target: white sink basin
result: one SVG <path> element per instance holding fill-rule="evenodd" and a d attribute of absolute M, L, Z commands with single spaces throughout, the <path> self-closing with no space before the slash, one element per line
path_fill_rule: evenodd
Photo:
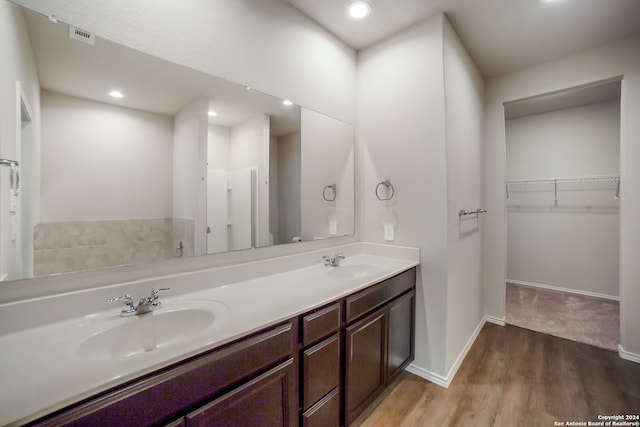
<path fill-rule="evenodd" d="M 335 267 L 328 267 L 327 271 L 330 276 L 342 278 L 361 278 L 369 276 L 375 274 L 379 270 L 376 266 L 367 264 L 342 264 Z"/>
<path fill-rule="evenodd" d="M 116 314 L 91 316 L 85 319 L 73 333 L 73 343 L 66 342 L 74 357 L 80 359 L 100 360 L 135 357 L 162 348 L 176 345 L 196 338 L 220 326 L 228 312 L 227 306 L 220 302 L 211 300 L 180 300 L 165 302 L 162 307 L 150 313 L 126 317 L 122 317 Z"/>

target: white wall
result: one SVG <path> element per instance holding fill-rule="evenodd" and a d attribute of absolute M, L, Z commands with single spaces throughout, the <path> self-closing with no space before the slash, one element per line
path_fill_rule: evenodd
<path fill-rule="evenodd" d="M 269 246 L 269 152 L 270 130 L 270 118 L 266 115 L 259 115 L 231 128 L 231 136 L 229 170 L 257 169 L 257 216 L 256 223 L 257 227 L 256 246 Z"/>
<path fill-rule="evenodd" d="M 273 239 L 273 244 L 279 244 L 279 208 L 278 204 L 279 192 L 278 169 L 278 137 L 270 134 L 269 145 L 269 225 L 270 239 Z"/>
<path fill-rule="evenodd" d="M 485 207 L 482 197 L 482 128 L 484 80 L 450 25 L 445 18 L 444 25 L 444 77 L 446 116 L 447 210 L 448 263 L 447 270 L 447 325 L 446 366 L 449 379 L 461 361 L 465 346 L 483 318 L 482 301 L 482 241 L 484 230 L 484 215 L 459 217 L 459 209 L 472 210 Z"/>
<path fill-rule="evenodd" d="M 353 122 L 355 115 L 355 52 L 292 6 L 280 0 L 241 1 L 233 0 L 182 0 L 178 2 L 171 0 L 98 0 L 87 2 L 21 0 L 17 2 L 48 15 L 53 13 L 60 19 L 122 44 L 171 61 L 242 84 L 348 121 Z"/>
<path fill-rule="evenodd" d="M 229 251 L 228 236 L 228 194 L 227 190 L 228 184 L 229 153 L 230 149 L 231 129 L 227 127 L 209 124 L 208 128 L 207 151 L 207 225 L 209 232 L 207 236 L 207 254 Z"/>
<path fill-rule="evenodd" d="M 228 196 L 228 174 L 226 170 L 214 169 L 207 169 L 207 253 L 211 254 L 214 253 L 229 251 L 228 226 L 229 217 Z"/>
<path fill-rule="evenodd" d="M 383 232 L 384 222 L 395 222 L 395 244 L 420 247 L 420 264 L 417 279 L 416 328 L 416 354 L 414 364 L 432 372 L 443 374 L 446 370 L 445 350 L 446 346 L 447 262 L 447 208 L 445 121 L 443 59 L 443 16 L 438 16 L 410 28 L 359 52 L 358 61 L 358 98 L 357 143 L 359 147 L 359 196 L 361 200 L 360 231 L 362 240 L 377 243 L 384 243 Z M 373 193 L 377 183 L 390 178 L 396 194 L 391 202 L 380 202 Z"/>
<path fill-rule="evenodd" d="M 358 84 L 358 143 L 360 147 L 360 194 L 362 198 L 360 222 L 363 240 L 382 243 L 384 222 L 395 223 L 395 244 L 420 247 L 421 264 L 418 272 L 416 315 L 416 355 L 413 371 L 444 385 L 450 382 L 465 353 L 465 348 L 482 321 L 481 252 L 483 221 L 459 222 L 458 210 L 483 207 L 481 190 L 482 162 L 481 140 L 483 79 L 443 15 L 439 15 L 399 33 L 359 53 Z M 390 202 L 380 202 L 375 195 L 376 184 L 389 178 L 397 191 Z"/>
<path fill-rule="evenodd" d="M 507 205 L 507 280 L 572 289 L 577 291 L 612 296 L 619 296 L 619 202 L 615 198 L 615 185 L 608 191 L 560 191 L 555 204 L 553 188 L 549 187 L 545 192 L 511 192 Z M 620 137 L 620 101 L 616 100 L 506 120 L 507 179 L 523 179 L 618 174 L 620 159 L 619 141 Z"/>
<path fill-rule="evenodd" d="M 301 237 L 301 149 L 300 132 L 295 132 L 288 135 L 282 136 L 278 138 L 277 160 L 278 212 L 278 239 L 280 243 L 291 243 L 294 237 Z M 270 188 L 273 188 L 273 183 Z"/>
<path fill-rule="evenodd" d="M 207 163 L 208 169 L 224 170 L 229 170 L 231 129 L 227 127 L 209 124 L 208 129 Z"/>
<path fill-rule="evenodd" d="M 640 251 L 640 223 L 636 220 L 640 214 L 640 169 L 638 163 L 640 156 L 640 121 L 636 118 L 640 117 L 640 38 L 635 37 L 583 52 L 555 61 L 504 75 L 485 82 L 485 114 L 483 135 L 485 166 L 484 195 L 487 208 L 496 213 L 485 217 L 484 272 L 485 312 L 496 317 L 504 317 L 504 301 L 506 274 L 506 204 L 504 187 L 506 175 L 505 130 L 503 103 L 564 89 L 622 76 L 620 144 L 621 199 L 620 204 L 620 287 L 621 309 L 621 345 L 624 351 L 640 356 L 640 336 L 637 332 L 640 321 L 640 289 L 637 285 L 640 274 L 640 265 L 637 261 L 637 255 Z"/>
<path fill-rule="evenodd" d="M 168 218 L 172 216 L 172 176 L 173 122 L 171 117 L 106 104 L 43 90 L 41 98 L 42 124 L 42 222 L 60 222 L 64 221 L 149 218 Z"/>
<path fill-rule="evenodd" d="M 19 107 L 17 95 L 16 82 L 20 82 L 32 112 L 33 153 L 31 163 L 38 167 L 40 160 L 39 142 L 40 130 L 40 109 L 39 105 L 40 89 L 33 56 L 29 54 L 31 49 L 21 9 L 7 1 L 0 3 L 0 50 L 2 57 L 0 64 L 0 158 L 18 160 L 20 155 L 16 150 L 16 140 L 19 136 Z M 0 278 L 7 272 L 9 280 L 16 278 L 17 254 L 17 244 L 6 237 L 11 235 L 11 215 L 7 207 L 10 205 L 9 172 L 8 167 L 1 167 L 0 175 Z M 31 204 L 33 224 L 37 224 L 40 220 L 39 188 L 40 178 L 39 173 L 32 174 L 30 181 L 33 183 Z M 28 172 L 22 169 L 23 177 Z"/>
<path fill-rule="evenodd" d="M 188 244 L 183 253 L 184 256 L 199 255 L 206 253 L 206 158 L 205 152 L 208 138 L 208 123 L 207 118 L 208 100 L 204 98 L 198 98 L 182 109 L 174 118 L 173 161 L 173 217 L 194 222 L 193 249 Z M 182 242 L 191 242 L 189 238 L 185 236 Z"/>
<path fill-rule="evenodd" d="M 302 221 L 301 228 L 303 240 L 311 240 L 315 237 L 327 237 L 331 235 L 354 234 L 354 214 L 353 193 L 354 184 L 353 127 L 349 124 L 303 108 L 301 114 L 302 149 L 301 154 L 301 197 Z M 324 186 L 336 184 L 336 201 L 329 202 L 324 200 L 323 195 Z M 331 234 L 330 221 L 335 221 L 336 231 Z M 333 194 L 328 191 L 327 197 Z"/>

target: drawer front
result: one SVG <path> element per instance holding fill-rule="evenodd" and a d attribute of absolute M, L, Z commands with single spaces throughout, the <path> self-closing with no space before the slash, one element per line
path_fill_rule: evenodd
<path fill-rule="evenodd" d="M 297 423 L 297 400 L 294 393 L 296 372 L 293 358 L 231 391 L 208 404 L 186 415 L 186 427 L 224 427 L 257 426 L 294 427 Z"/>
<path fill-rule="evenodd" d="M 158 423 L 170 416 L 177 413 L 198 401 L 214 395 L 217 391 L 291 356 L 294 352 L 295 342 L 293 323 L 289 322 L 205 355 L 161 373 L 123 387 L 96 399 L 90 400 L 58 415 L 36 423 L 34 425 L 51 426 L 75 425 L 82 426 L 138 426 Z"/>
<path fill-rule="evenodd" d="M 416 276 L 416 268 L 411 269 L 384 281 L 347 298 L 346 301 L 346 319 L 347 323 L 352 321 L 378 307 L 415 286 Z"/>
<path fill-rule="evenodd" d="M 321 310 L 304 316 L 302 320 L 303 334 L 303 343 L 305 346 L 331 334 L 339 329 L 341 322 L 341 316 L 340 303 L 336 303 Z"/>
<path fill-rule="evenodd" d="M 338 389 L 336 388 L 328 395 L 302 415 L 303 422 L 302 423 L 303 427 L 339 427 L 340 423 L 340 402 Z"/>
<path fill-rule="evenodd" d="M 338 387 L 340 382 L 340 343 L 339 334 L 335 335 L 320 343 L 304 351 L 303 356 L 303 368 L 304 372 L 303 387 L 303 409 L 305 410 L 314 404 L 333 389 Z"/>
<path fill-rule="evenodd" d="M 165 425 L 165 427 L 185 427 L 185 421 L 184 417 L 181 417 L 181 418 L 170 423 Z"/>

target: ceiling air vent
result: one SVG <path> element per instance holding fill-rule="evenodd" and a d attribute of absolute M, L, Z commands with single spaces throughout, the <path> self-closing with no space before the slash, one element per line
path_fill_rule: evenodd
<path fill-rule="evenodd" d="M 95 35 L 87 31 L 80 28 L 73 26 L 69 26 L 69 37 L 76 40 L 92 45 L 94 44 L 95 39 Z"/>

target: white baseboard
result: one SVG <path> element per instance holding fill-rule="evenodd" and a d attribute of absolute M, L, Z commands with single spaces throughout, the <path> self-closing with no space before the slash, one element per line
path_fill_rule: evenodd
<path fill-rule="evenodd" d="M 640 363 L 640 354 L 632 353 L 624 350 L 622 346 L 619 343 L 618 348 L 618 350 L 619 356 L 623 359 L 631 361 L 636 363 Z"/>
<path fill-rule="evenodd" d="M 443 387 L 447 389 L 455 376 L 464 359 L 468 353 L 486 322 L 495 323 L 502 326 L 505 326 L 504 320 L 490 316 L 484 316 L 481 320 L 461 351 L 456 359 L 456 360 L 445 377 L 418 366 L 414 363 L 411 364 L 405 369 L 409 372 Z"/>
<path fill-rule="evenodd" d="M 486 322 L 495 324 L 501 326 L 505 326 L 506 324 L 506 320 L 504 316 L 501 318 L 496 317 L 487 315 L 485 315 L 484 318 L 486 321 Z"/>
<path fill-rule="evenodd" d="M 438 385 L 445 388 L 448 388 L 450 381 L 443 377 L 416 365 L 412 363 L 406 367 L 405 370 L 420 377 Z"/>
<path fill-rule="evenodd" d="M 616 296 L 598 293 L 567 288 L 541 284 L 530 282 L 508 279 L 507 278 L 506 282 L 524 286 L 534 287 L 546 289 L 571 293 L 582 295 L 602 298 L 619 301 L 620 300 L 619 296 Z"/>

